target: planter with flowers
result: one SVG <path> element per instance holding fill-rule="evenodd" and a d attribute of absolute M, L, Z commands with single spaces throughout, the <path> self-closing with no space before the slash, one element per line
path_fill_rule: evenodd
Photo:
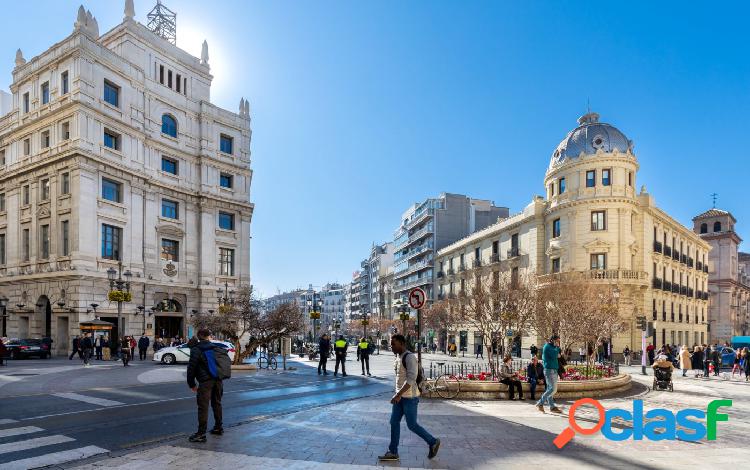
<path fill-rule="evenodd" d="M 132 302 L 132 296 L 131 292 L 115 290 L 108 291 L 108 300 L 111 302 Z"/>
<path fill-rule="evenodd" d="M 631 387 L 631 378 L 629 374 L 623 374 L 615 375 L 613 369 L 600 366 L 588 370 L 588 379 L 584 366 L 568 366 L 562 378 L 558 383 L 556 398 L 578 399 L 586 397 L 597 398 L 628 391 Z M 507 399 L 508 386 L 499 382 L 497 378 L 492 376 L 490 372 L 482 372 L 477 374 L 458 375 L 452 376 L 449 385 L 454 381 L 460 382 L 459 394 L 457 398 L 472 399 Z M 522 383 L 522 388 L 526 397 L 530 399 L 530 386 L 524 373 L 519 373 L 519 379 Z M 544 385 L 538 385 L 536 392 L 538 398 L 544 390 Z M 427 392 L 426 397 L 432 397 Z"/>

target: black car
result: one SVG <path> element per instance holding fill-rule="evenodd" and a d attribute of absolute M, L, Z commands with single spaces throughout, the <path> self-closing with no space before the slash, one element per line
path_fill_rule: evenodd
<path fill-rule="evenodd" d="M 38 339 L 11 339 L 5 344 L 6 350 L 7 348 L 6 356 L 15 359 L 19 359 L 31 357 L 48 358 L 50 357 L 50 353 L 48 345 L 42 343 L 42 340 Z"/>

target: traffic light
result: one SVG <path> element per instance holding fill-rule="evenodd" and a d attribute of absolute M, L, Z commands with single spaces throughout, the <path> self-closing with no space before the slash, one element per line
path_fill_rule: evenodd
<path fill-rule="evenodd" d="M 645 316 L 640 316 L 636 318 L 637 322 L 638 329 L 645 331 L 647 330 L 647 320 Z"/>
<path fill-rule="evenodd" d="M 653 324 L 653 322 L 648 322 L 647 324 L 646 335 L 647 337 L 654 336 L 655 334 L 655 330 Z"/>

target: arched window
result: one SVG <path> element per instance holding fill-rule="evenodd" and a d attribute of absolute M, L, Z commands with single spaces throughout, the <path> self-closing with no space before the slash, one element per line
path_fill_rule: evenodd
<path fill-rule="evenodd" d="M 162 117 L 162 133 L 170 136 L 176 138 L 177 136 L 177 124 L 175 118 L 165 113 Z"/>
<path fill-rule="evenodd" d="M 715 232 L 721 232 L 722 228 L 721 227 L 721 222 L 717 221 L 714 223 L 713 230 Z"/>
<path fill-rule="evenodd" d="M 707 223 L 702 223 L 700 227 L 700 233 L 703 234 L 707 233 L 708 229 L 707 228 Z"/>

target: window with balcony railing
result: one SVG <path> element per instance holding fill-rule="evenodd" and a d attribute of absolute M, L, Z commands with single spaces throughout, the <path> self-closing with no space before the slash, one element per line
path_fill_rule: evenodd
<path fill-rule="evenodd" d="M 658 241 L 654 241 L 653 246 L 653 248 L 654 252 L 661 253 L 662 253 L 663 249 L 663 247 L 662 243 Z"/>
<path fill-rule="evenodd" d="M 672 251 L 671 247 L 665 245 L 663 248 L 664 249 L 663 253 L 664 255 L 669 257 L 672 255 Z"/>
<path fill-rule="evenodd" d="M 663 284 L 662 288 L 664 291 L 671 292 L 671 284 L 670 282 L 665 280 L 664 282 L 663 280 Z"/>
<path fill-rule="evenodd" d="M 490 262 L 493 263 L 497 263 L 501 260 L 500 259 L 499 253 L 493 253 L 490 258 Z"/>
<path fill-rule="evenodd" d="M 653 278 L 652 283 L 653 288 L 657 289 L 661 289 L 663 284 L 662 279 L 657 278 Z"/>

